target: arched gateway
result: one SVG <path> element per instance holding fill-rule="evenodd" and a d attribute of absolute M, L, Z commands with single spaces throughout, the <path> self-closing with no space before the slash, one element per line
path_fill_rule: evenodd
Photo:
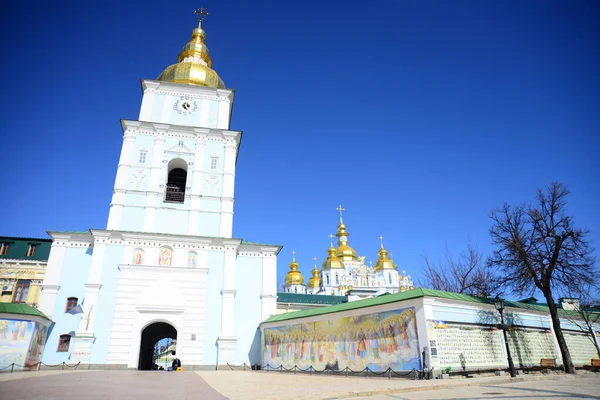
<path fill-rule="evenodd" d="M 152 370 L 153 354 L 154 347 L 158 341 L 165 338 L 169 338 L 175 340 L 177 339 L 177 330 L 171 324 L 163 322 L 157 322 L 149 325 L 142 331 L 141 335 L 140 350 L 138 368 L 140 370 Z"/>

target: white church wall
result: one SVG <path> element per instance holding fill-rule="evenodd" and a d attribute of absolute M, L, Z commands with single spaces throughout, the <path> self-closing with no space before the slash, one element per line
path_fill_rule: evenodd
<path fill-rule="evenodd" d="M 221 330 L 222 308 L 222 299 L 221 290 L 223 286 L 223 276 L 224 252 L 220 251 L 208 251 L 208 267 L 207 282 L 205 300 L 205 310 L 204 337 L 202 357 L 202 365 L 217 365 L 217 351 L 216 342 Z"/>
<path fill-rule="evenodd" d="M 234 331 L 237 339 L 236 348 L 235 364 L 245 364 L 260 363 L 260 342 L 255 343 L 255 337 L 257 333 L 257 328 L 261 321 L 261 304 L 262 282 L 263 267 L 262 254 L 257 251 L 254 256 L 238 256 L 236 264 L 236 271 L 235 282 L 237 290 L 235 298 L 235 314 Z"/>
<path fill-rule="evenodd" d="M 60 273 L 60 287 L 58 290 L 52 312 L 52 321 L 55 323 L 53 328 L 48 336 L 47 343 L 43 356 L 42 361 L 47 364 L 56 364 L 69 361 L 72 348 L 65 352 L 61 352 L 57 351 L 60 335 L 68 334 L 73 336 L 80 326 L 81 314 L 72 315 L 65 312 L 68 297 L 77 297 L 79 305 L 84 298 L 85 294 L 85 288 L 84 284 L 88 277 L 93 252 L 90 243 L 80 242 L 67 242 L 64 256 Z"/>

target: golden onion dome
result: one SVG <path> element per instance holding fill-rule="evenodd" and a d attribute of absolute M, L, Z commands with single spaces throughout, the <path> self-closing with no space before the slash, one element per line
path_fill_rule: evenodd
<path fill-rule="evenodd" d="M 295 260 L 295 258 L 293 254 L 293 258 L 292 261 L 289 266 L 290 270 L 286 275 L 285 281 L 285 285 L 303 285 L 304 283 L 304 279 L 302 275 L 298 269 L 299 265 Z"/>
<path fill-rule="evenodd" d="M 320 284 L 321 280 L 319 276 L 319 271 L 316 265 L 315 266 L 312 271 L 312 276 L 309 280 L 307 284 L 308 289 L 309 288 L 316 288 L 320 287 Z"/>
<path fill-rule="evenodd" d="M 338 247 L 335 255 L 343 261 L 354 261 L 358 260 L 358 256 L 355 250 L 348 245 L 347 237 L 348 239 L 349 234 L 346 230 L 345 224 L 341 220 L 338 226 L 338 231 L 336 235 L 338 238 Z"/>
<path fill-rule="evenodd" d="M 344 269 L 343 265 L 339 259 L 336 255 L 336 249 L 332 246 L 330 246 L 328 250 L 328 256 L 322 265 L 322 270 L 340 269 Z"/>
<path fill-rule="evenodd" d="M 217 88 L 225 88 L 225 84 L 212 68 L 212 61 L 209 55 L 208 49 L 205 43 L 205 32 L 200 26 L 192 31 L 192 38 L 184 47 L 178 58 L 178 63 L 169 66 L 159 75 L 158 80 L 179 83 L 185 83 L 195 85 Z"/>
<path fill-rule="evenodd" d="M 396 270 L 396 265 L 391 258 L 387 257 L 388 252 L 383 246 L 383 236 L 380 236 L 381 243 L 381 247 L 378 253 L 379 257 L 374 267 L 374 271 L 389 270 Z"/>

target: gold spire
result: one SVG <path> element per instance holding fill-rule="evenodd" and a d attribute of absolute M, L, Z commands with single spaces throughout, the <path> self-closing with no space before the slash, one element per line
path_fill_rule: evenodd
<path fill-rule="evenodd" d="M 341 205 L 335 210 L 338 210 L 340 214 L 340 222 L 338 226 L 338 230 L 336 236 L 338 239 L 338 247 L 336 255 L 343 261 L 354 261 L 358 260 L 358 257 L 356 251 L 348 245 L 347 239 L 350 234 L 346 231 L 346 227 L 343 221 L 343 211 L 346 211 Z"/>
<path fill-rule="evenodd" d="M 304 279 L 302 275 L 298 269 L 299 265 L 294 258 L 296 253 L 294 249 L 292 252 L 292 261 L 289 266 L 291 270 L 287 274 L 285 280 L 285 285 L 304 285 Z"/>
<path fill-rule="evenodd" d="M 337 269 L 341 269 L 344 267 L 336 255 L 336 250 L 333 244 L 333 234 L 329 233 L 330 242 L 330 246 L 328 249 L 328 256 L 322 265 L 322 270 Z"/>
<path fill-rule="evenodd" d="M 380 242 L 379 258 L 374 267 L 375 271 L 396 269 L 396 265 L 394 263 L 392 259 L 387 257 L 388 251 L 384 247 L 383 243 L 383 239 L 384 239 L 382 235 L 379 236 Z"/>
<path fill-rule="evenodd" d="M 308 289 L 309 288 L 316 288 L 320 287 L 320 282 L 321 280 L 319 276 L 319 271 L 317 267 L 317 262 L 318 258 L 314 257 L 313 259 L 315 263 L 314 262 L 314 267 L 312 271 L 312 276 L 309 280 L 307 284 Z"/>
<path fill-rule="evenodd" d="M 180 83 L 184 83 L 215 88 L 225 88 L 225 84 L 212 68 L 212 61 L 209 55 L 208 49 L 205 43 L 205 32 L 202 28 L 202 21 L 209 14 L 203 8 L 193 11 L 198 16 L 199 22 L 198 27 L 192 31 L 192 38 L 184 47 L 178 58 L 178 63 L 168 67 L 159 75 L 158 80 Z"/>

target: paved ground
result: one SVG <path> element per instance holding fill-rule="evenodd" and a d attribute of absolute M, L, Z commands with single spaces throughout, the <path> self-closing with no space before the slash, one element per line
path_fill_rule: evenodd
<path fill-rule="evenodd" d="M 0 373 L 0 400 L 59 400 L 158 399 L 181 400 L 186 399 L 209 400 L 251 400 L 341 399 L 398 400 L 437 399 L 550 399 L 555 400 L 571 398 L 586 399 L 600 399 L 600 374 L 583 374 L 572 376 L 554 374 L 518 377 L 514 379 L 507 377 L 483 377 L 468 379 L 458 379 L 417 381 L 409 379 L 356 378 L 271 372 L 213 371 L 169 373 L 161 371 L 39 371 L 39 372 Z"/>
<path fill-rule="evenodd" d="M 136 400 L 155 399 L 182 400 L 225 400 L 226 398 L 218 393 L 202 380 L 197 374 L 190 372 L 169 373 L 164 371 L 83 371 L 79 372 L 42 371 L 38 372 L 24 372 L 0 374 L 0 400 L 95 400 L 132 399 Z"/>

